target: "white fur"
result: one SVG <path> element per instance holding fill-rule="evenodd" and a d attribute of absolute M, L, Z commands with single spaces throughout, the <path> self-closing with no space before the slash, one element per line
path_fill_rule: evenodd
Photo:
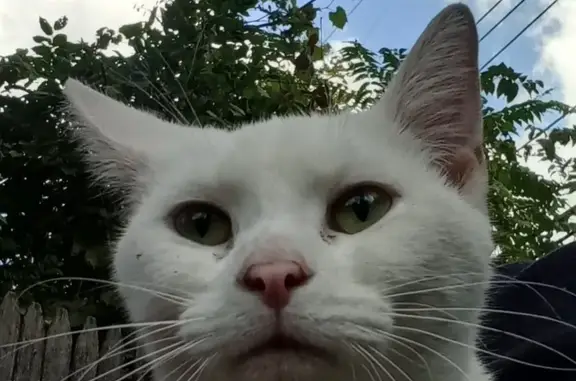
<path fill-rule="evenodd" d="M 192 319 L 171 333 L 188 342 L 209 336 L 179 357 L 155 369 L 156 380 L 179 381 L 184 362 L 214 356 L 196 380 L 201 381 L 351 380 L 416 381 L 489 381 L 473 350 L 478 310 L 484 303 L 485 283 L 490 277 L 489 256 L 492 249 L 490 222 L 486 214 L 486 176 L 483 163 L 468 159 L 481 140 L 476 31 L 468 8 L 458 5 L 449 7 L 431 22 L 382 101 L 371 110 L 357 114 L 280 118 L 263 121 L 232 131 L 180 127 L 127 107 L 71 79 L 64 90 L 82 127 L 80 135 L 99 181 L 129 189 L 133 208 L 115 249 L 114 276 L 120 283 L 178 291 L 187 301 L 182 307 L 146 292 L 127 287 L 119 287 L 131 319 L 136 322 L 169 319 Z M 292 356 L 235 368 L 225 359 L 270 334 L 275 317 L 255 296 L 240 289 L 235 281 L 244 259 L 254 252 L 270 252 L 285 256 L 303 256 L 316 274 L 310 283 L 296 291 L 283 317 L 284 328 L 293 335 L 325 347 L 340 358 L 337 364 Z M 392 188 L 400 195 L 389 213 L 368 229 L 352 236 L 330 232 L 324 221 L 328 202 L 345 187 L 365 180 Z M 205 200 L 218 205 L 232 217 L 234 236 L 232 244 L 207 248 L 178 236 L 164 220 L 173 206 L 188 200 Z M 451 167 L 465 163 L 469 174 L 462 183 L 449 182 Z M 401 312 L 401 308 L 436 307 L 426 312 Z M 383 354 L 387 360 L 374 352 L 362 355 L 350 348 L 355 346 Z M 449 307 L 464 308 L 448 315 L 439 309 Z M 469 286 L 448 288 L 444 286 L 475 283 Z M 165 343 L 148 346 L 151 352 Z M 421 318 L 394 316 L 394 312 Z M 392 340 L 377 332 L 395 335 Z M 453 318 L 465 323 L 441 321 Z M 365 360 L 372 355 L 378 364 Z M 463 343 L 457 345 L 437 337 Z M 336 235 L 328 240 L 323 233 Z"/>

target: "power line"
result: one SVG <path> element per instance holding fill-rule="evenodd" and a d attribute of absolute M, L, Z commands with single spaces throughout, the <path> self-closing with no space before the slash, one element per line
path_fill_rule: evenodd
<path fill-rule="evenodd" d="M 483 70 L 512 44 L 528 29 L 550 10 L 552 6 L 554 6 L 559 0 L 555 0 L 550 4 L 541 12 L 528 24 L 513 38 L 505 45 L 494 55 L 482 66 L 480 70 Z"/>
<path fill-rule="evenodd" d="M 365 0 L 359 0 L 347 13 L 347 18 L 349 18 L 357 9 L 363 2 Z M 323 43 L 327 42 L 332 36 L 335 32 L 337 28 L 335 27 L 334 26 L 330 34 L 324 39 Z"/>
<path fill-rule="evenodd" d="M 483 20 L 497 7 L 503 2 L 503 0 L 499 0 L 487 11 L 477 20 L 476 25 L 477 25 Z"/>
<path fill-rule="evenodd" d="M 499 26 L 510 16 L 527 0 L 521 0 L 505 15 L 495 24 L 480 38 L 479 42 L 481 42 L 488 36 Z M 499 2 L 495 4 L 498 6 Z M 483 16 L 480 20 L 484 17 L 485 16 Z"/>
<path fill-rule="evenodd" d="M 569 115 L 573 114 L 576 110 L 576 106 L 572 107 L 567 111 L 561 115 L 543 129 L 542 129 L 534 136 L 530 140 L 526 142 L 515 151 L 518 152 L 533 142 L 538 138 L 544 134 L 551 129 L 561 121 L 567 117 Z"/>
<path fill-rule="evenodd" d="M 543 135 L 554 127 L 568 116 L 576 112 L 576 106 L 573 106 L 558 117 L 544 128 L 539 130 L 537 134 L 518 148 L 515 152 L 519 152 L 526 147 L 531 144 Z M 555 0 L 550 4 L 541 12 L 498 52 L 482 66 L 481 71 L 514 42 L 529 28 L 536 22 L 556 4 L 559 0 Z M 562 242 L 575 234 L 573 232 L 572 234 L 568 234 L 561 239 Z M 565 214 L 573 212 L 576 210 L 576 206 L 572 206 Z M 564 218 L 564 215 L 560 216 Z"/>

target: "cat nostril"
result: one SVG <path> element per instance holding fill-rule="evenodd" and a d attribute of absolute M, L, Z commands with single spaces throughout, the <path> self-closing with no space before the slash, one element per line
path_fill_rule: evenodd
<path fill-rule="evenodd" d="M 293 274 L 287 274 L 285 279 L 284 282 L 285 287 L 289 290 L 297 287 L 301 285 L 301 283 L 302 283 L 300 278 Z"/>
<path fill-rule="evenodd" d="M 310 275 L 305 270 L 303 266 L 295 262 L 289 261 L 253 265 L 249 267 L 244 276 L 240 281 L 240 285 L 248 291 L 259 294 L 264 304 L 273 309 L 283 309 L 289 302 L 291 294 L 295 289 L 302 286 L 308 282 Z"/>
<path fill-rule="evenodd" d="M 253 278 L 249 277 L 245 277 L 243 281 L 244 285 L 248 290 L 256 292 L 261 291 L 265 291 L 266 287 L 266 285 L 263 279 L 259 277 L 255 277 Z"/>

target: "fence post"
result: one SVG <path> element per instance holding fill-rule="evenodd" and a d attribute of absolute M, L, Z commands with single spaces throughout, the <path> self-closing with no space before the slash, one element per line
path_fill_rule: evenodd
<path fill-rule="evenodd" d="M 44 354 L 45 342 L 43 339 L 45 336 L 45 324 L 41 306 L 37 303 L 32 303 L 24 316 L 20 341 L 30 341 L 31 343 L 18 350 L 16 358 L 16 369 L 14 377 L 14 381 L 36 381 L 41 379 L 42 369 L 42 362 Z"/>
<path fill-rule="evenodd" d="M 18 342 L 20 335 L 21 315 L 18 309 L 17 299 L 15 294 L 10 292 L 5 295 L 0 306 L 0 346 Z M 0 347 L 0 357 L 3 361 L 0 361 L 0 380 L 12 381 L 15 367 L 16 352 L 17 346 L 9 346 L 5 347 Z"/>

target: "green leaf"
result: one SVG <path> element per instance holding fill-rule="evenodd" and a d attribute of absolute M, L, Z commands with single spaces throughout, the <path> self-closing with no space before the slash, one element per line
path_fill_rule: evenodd
<path fill-rule="evenodd" d="M 317 10 L 314 6 L 312 1 L 310 1 L 302 7 L 301 6 L 300 10 L 303 14 L 305 18 L 308 22 L 313 22 L 315 19 L 317 14 Z"/>
<path fill-rule="evenodd" d="M 51 39 L 47 37 L 38 35 L 36 36 L 34 36 L 33 39 L 36 43 L 49 42 L 51 41 Z"/>
<path fill-rule="evenodd" d="M 67 36 L 64 34 L 58 34 L 54 36 L 52 41 L 54 46 L 62 47 L 66 46 L 67 42 Z"/>
<path fill-rule="evenodd" d="M 515 99 L 517 95 L 519 90 L 519 86 L 515 82 L 511 80 L 506 78 L 502 78 L 499 83 L 496 92 L 497 96 L 505 96 L 507 101 L 511 102 Z"/>
<path fill-rule="evenodd" d="M 39 17 L 39 23 L 42 30 L 46 35 L 50 35 L 49 36 L 53 34 L 53 29 L 49 22 L 45 19 L 45 18 Z"/>
<path fill-rule="evenodd" d="M 312 28 L 307 31 L 307 33 L 308 39 L 307 44 L 310 50 L 312 51 L 312 50 L 316 45 L 319 41 L 319 38 L 320 32 L 318 28 Z"/>
<path fill-rule="evenodd" d="M 318 46 L 315 46 L 312 55 L 312 60 L 315 61 L 323 60 L 324 58 L 324 52 L 322 48 Z"/>
<path fill-rule="evenodd" d="M 335 11 L 329 12 L 329 19 L 336 28 L 343 29 L 347 22 L 348 21 L 346 11 L 340 6 L 338 6 Z"/>
<path fill-rule="evenodd" d="M 552 142 L 561 144 L 562 145 L 566 145 L 570 143 L 573 131 L 570 129 L 555 129 L 549 134 L 549 138 Z"/>
<path fill-rule="evenodd" d="M 51 55 L 52 53 L 52 48 L 48 46 L 43 45 L 39 45 L 31 48 L 37 54 L 43 57 L 47 57 Z"/>
<path fill-rule="evenodd" d="M 270 96 L 265 89 L 259 86 L 256 87 L 256 88 L 259 94 L 264 97 L 269 98 L 270 98 Z"/>
<path fill-rule="evenodd" d="M 142 23 L 140 22 L 136 22 L 138 23 L 128 24 L 123 26 L 119 28 L 119 32 L 129 39 L 137 36 L 141 34 L 142 32 Z"/>
<path fill-rule="evenodd" d="M 304 52 L 299 54 L 293 62 L 295 66 L 296 71 L 305 71 L 309 69 L 310 69 L 312 63 L 308 55 Z"/>
<path fill-rule="evenodd" d="M 67 16 L 64 16 L 55 21 L 54 26 L 53 25 L 54 30 L 58 31 L 63 29 L 67 26 L 68 20 Z"/>
<path fill-rule="evenodd" d="M 546 159 L 550 160 L 554 159 L 556 155 L 555 144 L 553 140 L 549 139 L 539 139 L 538 142 L 541 146 L 544 152 Z"/>

